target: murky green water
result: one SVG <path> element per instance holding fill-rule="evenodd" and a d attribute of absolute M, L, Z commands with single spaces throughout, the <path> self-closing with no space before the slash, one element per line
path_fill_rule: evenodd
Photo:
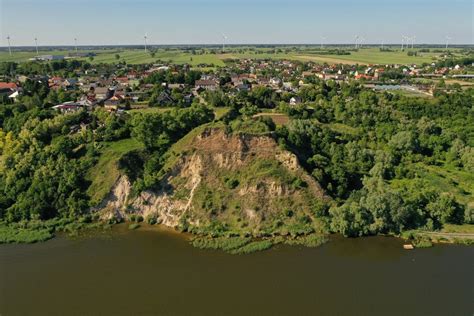
<path fill-rule="evenodd" d="M 0 316 L 17 315 L 378 315 L 472 315 L 474 311 L 474 247 L 460 246 L 437 246 L 433 248 L 404 251 L 400 240 L 390 238 L 338 239 L 315 249 L 282 246 L 265 252 L 248 255 L 233 256 L 220 252 L 198 250 L 191 247 L 181 235 L 164 231 L 137 230 L 116 233 L 107 238 L 102 236 L 77 239 L 57 238 L 48 242 L 30 245 L 0 245 Z"/>

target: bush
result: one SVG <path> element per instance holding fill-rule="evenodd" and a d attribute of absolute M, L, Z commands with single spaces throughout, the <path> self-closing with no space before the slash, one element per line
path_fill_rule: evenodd
<path fill-rule="evenodd" d="M 300 245 L 308 247 L 317 247 L 323 244 L 328 241 L 327 237 L 323 235 L 312 234 L 310 235 L 304 236 L 293 239 L 288 239 L 284 241 L 285 244 L 292 245 Z"/>
<path fill-rule="evenodd" d="M 426 238 L 418 238 L 413 241 L 413 245 L 417 248 L 429 248 L 433 246 L 433 244 L 430 239 Z"/>
<path fill-rule="evenodd" d="M 244 246 L 250 242 L 250 238 L 238 237 L 229 237 L 231 238 L 225 237 L 214 238 L 206 237 L 196 237 L 190 242 L 194 247 L 202 249 L 208 249 L 230 251 Z"/>
<path fill-rule="evenodd" d="M 52 230 L 46 229 L 38 229 L 20 228 L 12 226 L 2 225 L 0 228 L 0 243 L 33 243 L 43 241 L 50 239 L 54 236 L 51 231 Z"/>
<path fill-rule="evenodd" d="M 158 220 L 156 215 L 151 215 L 146 218 L 146 222 L 151 225 L 154 225 L 158 223 Z"/>
<path fill-rule="evenodd" d="M 234 189 L 239 185 L 239 181 L 236 179 L 226 179 L 225 184 L 226 182 L 226 186 L 230 189 Z"/>
<path fill-rule="evenodd" d="M 128 229 L 130 230 L 134 230 L 139 228 L 141 226 L 137 223 L 133 223 L 129 225 Z"/>
<path fill-rule="evenodd" d="M 246 245 L 242 247 L 230 251 L 231 254 L 245 254 L 266 250 L 272 247 L 273 245 L 272 241 L 268 240 L 263 240 L 261 241 L 256 241 L 249 243 Z"/>

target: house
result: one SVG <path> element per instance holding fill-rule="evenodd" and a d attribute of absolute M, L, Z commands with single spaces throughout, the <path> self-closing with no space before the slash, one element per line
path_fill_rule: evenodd
<path fill-rule="evenodd" d="M 251 87 L 249 84 L 244 84 L 245 83 L 235 86 L 235 89 L 240 92 L 241 91 L 249 91 Z"/>
<path fill-rule="evenodd" d="M 175 101 L 171 96 L 169 92 L 168 91 L 164 91 L 159 94 L 154 103 L 157 105 L 163 106 L 167 106 L 174 103 Z"/>
<path fill-rule="evenodd" d="M 187 104 L 191 104 L 193 101 L 194 96 L 192 95 L 194 94 L 190 93 L 183 96 L 183 98 L 184 102 Z"/>
<path fill-rule="evenodd" d="M 250 75 L 246 74 L 242 74 L 238 75 L 233 75 L 231 78 L 231 80 L 232 84 L 236 87 L 244 84 L 250 81 Z"/>
<path fill-rule="evenodd" d="M 129 78 L 127 77 L 119 77 L 115 78 L 115 81 L 122 86 L 128 87 L 129 85 Z"/>
<path fill-rule="evenodd" d="M 277 78 L 271 78 L 269 82 L 270 85 L 275 86 L 277 87 L 281 85 L 282 83 L 281 79 Z"/>
<path fill-rule="evenodd" d="M 53 109 L 59 110 L 62 113 L 71 113 L 76 112 L 82 109 L 81 103 L 80 105 L 79 103 L 72 101 L 68 101 L 70 102 L 65 102 L 52 107 L 54 108 Z"/>
<path fill-rule="evenodd" d="M 303 103 L 302 102 L 302 99 L 300 97 L 296 96 L 297 97 L 292 97 L 290 100 L 290 105 L 294 105 L 292 106 L 299 104 Z"/>
<path fill-rule="evenodd" d="M 15 91 L 9 95 L 8 94 L 8 98 L 14 101 L 16 101 L 17 97 L 19 96 L 19 92 L 17 91 Z"/>
<path fill-rule="evenodd" d="M 29 59 L 29 60 L 34 61 L 45 61 L 60 60 L 64 60 L 65 56 L 61 55 L 40 55 Z"/>
<path fill-rule="evenodd" d="M 11 99 L 13 100 L 17 100 L 16 99 L 19 95 L 18 87 L 16 83 L 6 82 L 0 82 L 0 97 L 6 96 Z"/>
<path fill-rule="evenodd" d="M 107 111 L 111 112 L 113 111 L 117 111 L 119 107 L 119 105 L 117 104 L 110 104 L 104 103 L 104 107 Z"/>
<path fill-rule="evenodd" d="M 199 90 L 200 89 L 204 90 L 213 91 L 217 90 L 219 86 L 219 82 L 216 81 L 218 80 L 210 79 L 204 79 L 199 80 L 196 80 L 195 84 L 195 88 Z"/>
<path fill-rule="evenodd" d="M 104 106 L 118 106 L 124 98 L 122 95 L 116 95 L 118 94 L 114 95 L 108 99 L 104 101 Z"/>
<path fill-rule="evenodd" d="M 16 83 L 10 82 L 0 82 L 0 90 L 8 89 L 14 91 L 18 90 L 18 87 Z"/>
<path fill-rule="evenodd" d="M 113 96 L 114 94 L 115 89 L 104 87 L 96 87 L 94 90 L 95 96 L 97 100 L 104 100 L 109 98 Z"/>
<path fill-rule="evenodd" d="M 372 76 L 364 74 L 357 74 L 356 76 L 355 74 L 355 79 L 358 80 L 363 80 L 361 79 L 368 80 L 372 80 L 373 78 Z"/>
<path fill-rule="evenodd" d="M 78 80 L 74 78 L 69 78 L 65 80 L 64 81 L 62 84 L 63 86 L 66 90 L 73 90 L 76 86 L 78 82 Z"/>

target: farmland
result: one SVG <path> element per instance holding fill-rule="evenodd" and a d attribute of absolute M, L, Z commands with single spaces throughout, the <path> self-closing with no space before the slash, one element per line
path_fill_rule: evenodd
<path fill-rule="evenodd" d="M 328 54 L 326 50 L 303 47 L 290 47 L 283 49 L 273 49 L 256 47 L 236 46 L 223 53 L 219 50 L 206 48 L 197 48 L 198 54 L 187 49 L 173 48 L 159 48 L 152 52 L 146 52 L 142 49 L 132 48 L 110 48 L 87 50 L 79 50 L 78 53 L 95 53 L 94 57 L 88 60 L 92 63 L 109 63 L 124 62 L 132 64 L 154 63 L 158 61 L 179 64 L 189 64 L 195 67 L 221 67 L 225 65 L 225 60 L 234 59 L 269 59 L 278 60 L 285 59 L 303 61 L 311 61 L 319 63 L 364 64 L 415 64 L 428 63 L 436 60 L 442 53 L 438 50 L 427 52 L 422 52 L 418 49 L 412 49 L 413 52 L 417 52 L 417 56 L 409 56 L 406 51 L 401 51 L 398 47 L 388 51 L 382 51 L 378 48 L 373 47 L 350 51 L 350 54 L 344 55 Z M 15 49 L 11 57 L 6 50 L 0 52 L 0 62 L 7 61 L 24 62 L 37 55 L 35 51 L 23 51 Z M 63 50 L 40 50 L 39 55 L 67 55 L 74 52 L 72 48 Z M 451 49 L 452 53 L 456 54 L 457 49 Z M 83 57 L 77 59 L 84 60 L 87 58 Z"/>

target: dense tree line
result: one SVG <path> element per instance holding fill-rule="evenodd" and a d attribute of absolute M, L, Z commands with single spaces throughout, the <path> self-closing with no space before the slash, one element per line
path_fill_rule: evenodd
<path fill-rule="evenodd" d="M 437 229 L 446 223 L 468 223 L 474 220 L 473 209 L 458 202 L 453 195 L 441 192 L 418 176 L 416 170 L 418 164 L 440 166 L 451 165 L 467 172 L 473 172 L 474 111 L 473 104 L 474 90 L 469 90 L 452 94 L 443 94 L 433 99 L 409 98 L 388 94 L 378 94 L 365 90 L 358 91 L 344 84 L 337 96 L 326 96 L 328 89 L 324 87 L 315 97 L 306 97 L 307 104 L 295 107 L 282 107 L 295 119 L 287 126 L 278 129 L 279 139 L 284 146 L 297 154 L 304 166 L 337 202 L 337 206 L 318 214 L 328 218 L 331 229 L 349 236 L 383 233 L 398 233 L 404 230 L 416 228 Z M 350 98 L 342 98 L 345 89 L 351 89 Z M 404 185 L 396 187 L 390 184 L 396 179 Z"/>

